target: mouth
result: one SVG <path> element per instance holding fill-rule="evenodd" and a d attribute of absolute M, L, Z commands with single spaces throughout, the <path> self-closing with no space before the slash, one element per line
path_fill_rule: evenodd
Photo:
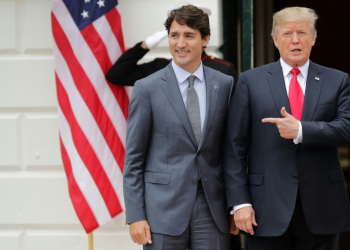
<path fill-rule="evenodd" d="M 301 52 L 301 49 L 294 49 L 291 51 L 293 54 L 297 54 Z"/>
<path fill-rule="evenodd" d="M 177 53 L 180 55 L 185 55 L 189 53 L 189 51 L 182 51 L 176 50 L 176 54 Z"/>

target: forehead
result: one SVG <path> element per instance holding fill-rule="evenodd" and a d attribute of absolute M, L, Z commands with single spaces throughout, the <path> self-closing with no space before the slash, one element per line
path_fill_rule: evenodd
<path fill-rule="evenodd" d="M 281 31 L 290 30 L 304 30 L 309 31 L 310 29 L 309 23 L 305 21 L 294 22 L 294 21 L 292 22 L 287 22 L 280 24 L 280 27 L 279 27 Z"/>
<path fill-rule="evenodd" d="M 188 26 L 185 24 L 180 24 L 175 21 L 177 20 L 174 20 L 171 25 L 170 28 L 170 33 L 174 32 L 179 33 L 199 33 L 199 30 L 197 29 L 193 29 Z"/>

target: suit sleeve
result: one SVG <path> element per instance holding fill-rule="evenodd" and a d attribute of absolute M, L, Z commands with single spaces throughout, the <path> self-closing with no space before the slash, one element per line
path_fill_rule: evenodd
<path fill-rule="evenodd" d="M 247 84 L 243 73 L 241 74 L 238 80 L 236 88 L 229 106 L 227 117 L 223 164 L 225 180 L 227 201 L 228 208 L 232 208 L 233 206 L 247 203 L 251 203 L 247 186 L 246 174 L 248 159 L 248 155 L 250 144 L 251 119 L 249 93 Z"/>
<path fill-rule="evenodd" d="M 144 201 L 144 172 L 152 126 L 152 115 L 150 99 L 147 89 L 142 82 L 138 81 L 135 85 L 129 107 L 129 116 L 127 124 L 127 128 L 126 149 L 123 178 L 124 196 L 126 211 L 126 223 L 128 224 L 135 221 L 146 220 L 146 217 Z"/>
<path fill-rule="evenodd" d="M 329 122 L 319 121 L 301 121 L 303 134 L 303 145 L 310 146 L 322 146 L 335 147 L 342 146 L 350 144 L 350 88 L 349 75 L 345 73 L 339 92 L 337 100 L 335 100 L 337 103 L 336 117 L 333 121 Z"/>

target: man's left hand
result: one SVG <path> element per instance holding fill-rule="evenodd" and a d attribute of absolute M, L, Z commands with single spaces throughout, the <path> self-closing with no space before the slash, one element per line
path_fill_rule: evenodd
<path fill-rule="evenodd" d="M 285 107 L 282 107 L 281 112 L 283 118 L 266 118 L 262 119 L 263 124 L 264 123 L 275 123 L 279 131 L 281 137 L 285 139 L 293 139 L 297 137 L 299 129 L 299 121 L 291 115 L 285 110 Z"/>

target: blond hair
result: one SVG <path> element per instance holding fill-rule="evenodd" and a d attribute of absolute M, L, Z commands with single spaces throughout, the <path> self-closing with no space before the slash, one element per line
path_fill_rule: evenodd
<path fill-rule="evenodd" d="M 273 22 L 271 36 L 275 37 L 276 36 L 278 31 L 281 24 L 288 22 L 308 22 L 309 24 L 310 29 L 315 38 L 316 38 L 317 32 L 315 27 L 316 21 L 318 17 L 314 10 L 309 8 L 301 7 L 289 7 L 276 12 L 273 16 Z"/>

